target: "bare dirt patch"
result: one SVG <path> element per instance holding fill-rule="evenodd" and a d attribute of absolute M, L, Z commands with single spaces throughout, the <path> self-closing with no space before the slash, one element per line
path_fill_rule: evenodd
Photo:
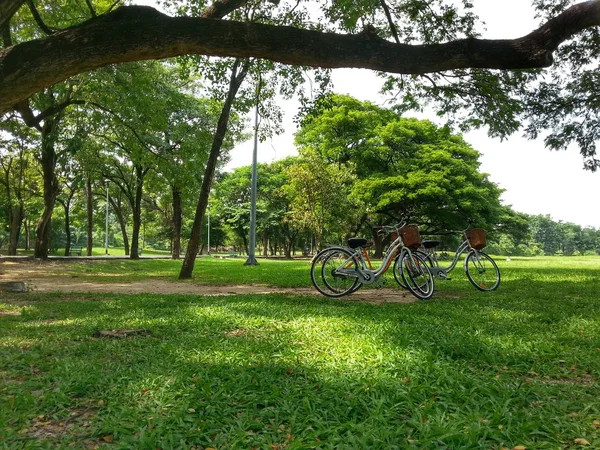
<path fill-rule="evenodd" d="M 29 292 L 20 294 L 11 303 L 20 303 L 30 293 L 100 293 L 135 294 L 180 294 L 187 295 L 220 296 L 248 294 L 274 294 L 278 293 L 294 295 L 321 296 L 314 288 L 285 288 L 261 285 L 227 285 L 223 286 L 194 284 L 187 282 L 179 282 L 153 278 L 149 278 L 142 281 L 101 283 L 75 278 L 47 274 L 55 271 L 68 262 L 43 262 L 28 260 L 21 261 L 3 261 L 0 267 L 0 281 L 21 281 L 26 283 Z M 381 289 L 362 289 L 347 297 L 336 300 L 366 302 L 376 304 L 381 304 L 389 302 L 400 303 L 409 303 L 417 301 L 411 294 L 398 288 L 383 288 Z M 70 297 L 64 300 L 73 301 L 77 300 Z M 70 262 L 67 264 L 82 264 L 78 262 Z"/>

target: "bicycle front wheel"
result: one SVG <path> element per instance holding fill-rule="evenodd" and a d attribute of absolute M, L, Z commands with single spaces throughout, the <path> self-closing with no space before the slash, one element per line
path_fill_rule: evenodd
<path fill-rule="evenodd" d="M 400 266 L 400 261 L 402 254 L 400 254 L 394 259 L 393 273 L 395 280 L 401 287 L 405 289 L 409 289 L 407 284 L 403 280 L 401 271 Z M 433 268 L 435 265 L 434 261 L 430 255 L 420 250 L 414 250 L 413 254 L 417 253 L 424 260 L 425 260 L 429 267 Z"/>
<path fill-rule="evenodd" d="M 409 291 L 419 299 L 429 299 L 433 295 L 434 289 L 434 279 L 425 258 L 417 252 L 410 252 L 406 251 L 401 254 L 400 259 L 399 271 L 403 281 Z"/>
<path fill-rule="evenodd" d="M 484 291 L 493 291 L 499 287 L 501 279 L 500 272 L 494 260 L 485 253 L 478 251 L 471 251 L 466 257 L 464 266 L 467 277 L 472 284 L 479 290 Z"/>
<path fill-rule="evenodd" d="M 342 248 L 330 248 L 322 251 L 316 255 L 313 261 L 311 269 L 311 280 L 315 288 L 322 294 L 329 297 L 340 297 L 352 293 L 363 285 L 359 282 L 357 275 L 357 270 L 358 266 L 356 258 L 349 250 Z"/>

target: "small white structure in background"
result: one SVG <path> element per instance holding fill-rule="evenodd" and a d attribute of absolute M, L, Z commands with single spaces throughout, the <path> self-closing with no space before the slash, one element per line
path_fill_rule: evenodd
<path fill-rule="evenodd" d="M 506 259 L 507 262 L 510 262 L 511 260 L 510 256 L 509 255 Z"/>

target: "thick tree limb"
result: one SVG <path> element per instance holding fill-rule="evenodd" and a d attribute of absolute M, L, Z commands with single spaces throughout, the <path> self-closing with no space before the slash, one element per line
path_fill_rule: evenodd
<path fill-rule="evenodd" d="M 22 5 L 26 0 L 0 0 L 0 27 L 1 27 L 8 23 L 12 17 Z"/>
<path fill-rule="evenodd" d="M 415 45 L 395 44 L 368 33 L 345 35 L 298 29 L 291 27 L 198 18 L 166 16 L 151 8 L 137 6 L 123 7 L 109 14 L 39 40 L 29 41 L 0 51 L 0 114 L 9 110 L 19 101 L 27 98 L 34 93 L 74 75 L 110 64 L 131 61 L 165 58 L 187 54 L 218 56 L 263 58 L 286 64 L 331 68 L 352 67 L 406 74 L 421 74 L 463 68 L 517 69 L 542 68 L 552 65 L 552 54 L 559 44 L 587 28 L 600 25 L 600 0 L 592 0 L 575 5 L 526 36 L 511 40 L 464 39 L 436 45 Z"/>

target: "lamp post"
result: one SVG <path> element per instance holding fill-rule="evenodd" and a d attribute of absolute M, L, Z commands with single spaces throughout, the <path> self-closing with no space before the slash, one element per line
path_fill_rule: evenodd
<path fill-rule="evenodd" d="M 256 237 L 256 208 L 257 186 L 257 157 L 258 137 L 259 115 L 259 107 L 261 84 L 261 77 L 259 76 L 257 87 L 256 100 L 255 119 L 254 142 L 252 166 L 251 193 L 250 229 L 248 257 L 244 265 L 259 265 L 259 264 L 255 257 Z"/>
<path fill-rule="evenodd" d="M 109 197 L 108 188 L 109 180 L 105 178 L 106 200 L 106 204 L 105 225 L 105 255 L 108 255 L 108 237 L 109 215 Z"/>

